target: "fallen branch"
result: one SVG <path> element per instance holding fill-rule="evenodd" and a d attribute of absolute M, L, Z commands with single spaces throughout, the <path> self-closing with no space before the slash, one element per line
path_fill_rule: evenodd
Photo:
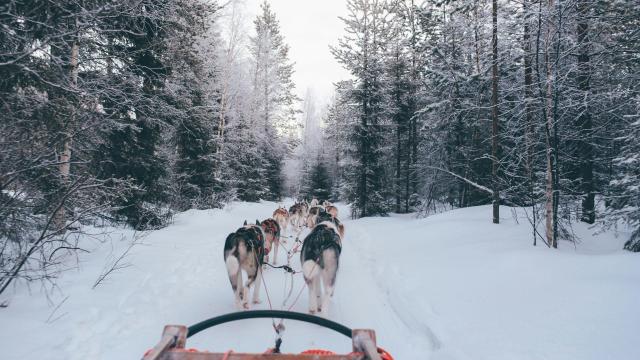
<path fill-rule="evenodd" d="M 132 264 L 124 262 L 129 253 L 134 246 L 140 244 L 140 239 L 142 239 L 143 235 L 140 235 L 136 232 L 133 237 L 133 241 L 129 245 L 124 252 L 111 263 L 106 265 L 101 274 L 96 280 L 92 287 L 93 290 L 102 283 L 103 283 L 108 276 L 115 272 L 132 266 Z"/>
<path fill-rule="evenodd" d="M 493 194 L 492 190 L 473 181 L 448 170 L 433 166 L 425 166 L 425 167 L 443 172 L 455 177 L 469 184 L 478 189 L 488 193 L 489 194 Z"/>

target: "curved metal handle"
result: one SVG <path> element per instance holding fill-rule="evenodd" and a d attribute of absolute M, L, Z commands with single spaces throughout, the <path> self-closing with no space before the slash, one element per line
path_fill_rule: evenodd
<path fill-rule="evenodd" d="M 193 325 L 188 328 L 188 338 L 202 331 L 220 324 L 240 320 L 256 318 L 276 318 L 296 320 L 319 325 L 333 330 L 352 339 L 352 329 L 333 321 L 320 317 L 304 313 L 295 312 L 280 310 L 251 310 L 226 314 L 208 319 Z"/>

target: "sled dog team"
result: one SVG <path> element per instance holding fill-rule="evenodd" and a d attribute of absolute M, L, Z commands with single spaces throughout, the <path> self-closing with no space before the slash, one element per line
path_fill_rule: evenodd
<path fill-rule="evenodd" d="M 344 233 L 344 226 L 338 219 L 338 209 L 326 200 L 320 205 L 315 197 L 309 204 L 305 201 L 297 202 L 288 209 L 280 207 L 274 211 L 272 217 L 261 222 L 256 220 L 255 224 L 250 224 L 245 221 L 243 226 L 227 236 L 224 248 L 224 258 L 232 289 L 234 293 L 236 306 L 242 309 L 249 309 L 249 290 L 253 287 L 253 304 L 260 302 L 259 294 L 261 285 L 263 264 L 269 263 L 269 256 L 273 248 L 273 265 L 277 265 L 278 248 L 281 242 L 286 243 L 280 236 L 289 228 L 301 231 L 303 225 L 312 230 L 303 240 L 300 255 L 303 276 L 309 291 L 309 312 L 313 314 L 319 312 L 325 316 L 328 314 L 329 302 L 333 295 Z M 242 271 L 247 274 L 247 280 L 243 283 Z"/>

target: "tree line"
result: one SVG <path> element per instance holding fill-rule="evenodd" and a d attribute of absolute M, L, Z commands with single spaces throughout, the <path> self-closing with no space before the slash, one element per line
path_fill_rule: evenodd
<path fill-rule="evenodd" d="M 107 224 L 125 223 L 138 230 L 157 229 L 169 223 L 174 212 L 194 208 L 218 207 L 232 199 L 254 201 L 261 198 L 275 200 L 282 196 L 282 159 L 295 144 L 297 103 L 292 80 L 293 67 L 275 15 L 266 1 L 255 20 L 251 37 L 246 37 L 240 11 L 235 2 L 222 3 L 200 0 L 55 0 L 49 1 L 7 0 L 0 7 L 0 294 L 15 278 L 54 280 L 63 258 L 82 250 L 77 235 Z"/>
<path fill-rule="evenodd" d="M 572 238 L 570 224 L 576 220 L 608 228 L 626 223 L 633 231 L 625 248 L 640 251 L 640 178 L 639 138 L 640 9 L 634 1 L 557 0 L 535 1 L 348 0 L 348 15 L 343 18 L 346 34 L 331 51 L 351 74 L 353 79 L 336 84 L 336 95 L 326 114 L 324 158 L 338 195 L 352 203 L 354 217 L 416 211 L 427 213 L 446 207 L 463 207 L 493 203 L 493 222 L 500 222 L 500 205 L 529 207 L 534 239 L 556 248 L 559 240 Z"/>

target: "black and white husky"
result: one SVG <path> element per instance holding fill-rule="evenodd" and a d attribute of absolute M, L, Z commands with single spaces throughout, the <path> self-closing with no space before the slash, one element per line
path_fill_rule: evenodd
<path fill-rule="evenodd" d="M 322 221 L 316 225 L 311 232 L 305 239 L 302 246 L 301 255 L 301 259 L 303 275 L 309 289 L 309 312 L 313 314 L 319 312 L 326 317 L 329 312 L 329 303 L 333 295 L 339 263 L 339 258 L 342 248 L 341 237 L 334 222 L 330 221 Z"/>
<path fill-rule="evenodd" d="M 313 228 L 318 222 L 319 224 L 318 218 L 321 214 L 325 212 L 324 208 L 320 206 L 311 206 L 308 212 L 308 214 L 306 220 L 306 226 L 309 228 Z"/>
<path fill-rule="evenodd" d="M 259 222 L 257 220 L 255 225 L 247 225 L 246 220 L 244 226 L 240 228 L 235 232 L 228 235 L 225 242 L 224 251 L 224 258 L 230 281 L 235 297 L 235 303 L 238 308 L 243 309 L 249 309 L 248 300 L 250 287 L 254 285 L 253 296 L 253 304 L 260 303 L 259 294 L 262 279 L 261 272 L 265 250 L 265 235 Z M 243 269 L 247 275 L 247 280 L 243 287 L 242 280 L 243 280 L 242 273 Z"/>

